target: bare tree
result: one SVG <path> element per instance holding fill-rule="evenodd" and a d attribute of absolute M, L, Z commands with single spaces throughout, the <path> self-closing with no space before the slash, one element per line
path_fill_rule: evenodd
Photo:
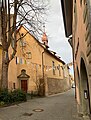
<path fill-rule="evenodd" d="M 17 36 L 17 31 L 18 27 L 22 25 L 26 25 L 32 33 L 34 35 L 36 35 L 41 34 L 42 30 L 41 27 L 43 23 L 43 15 L 45 12 L 45 8 L 46 10 L 47 2 L 46 4 L 42 1 L 44 0 L 0 0 L 0 27 L 1 35 L 2 51 L 2 79 L 1 77 L 2 83 L 2 88 L 8 88 L 8 67 L 10 62 L 14 57 L 16 53 L 17 43 L 19 39 L 17 40 L 16 34 Z M 12 55 L 9 54 L 9 49 L 10 45 L 12 48 Z M 20 37 L 21 39 L 21 34 Z"/>
<path fill-rule="evenodd" d="M 34 78 L 33 81 L 34 82 L 36 86 L 37 94 L 40 96 L 45 96 L 45 86 L 44 88 L 45 83 L 44 80 L 41 75 L 37 75 L 35 80 Z"/>

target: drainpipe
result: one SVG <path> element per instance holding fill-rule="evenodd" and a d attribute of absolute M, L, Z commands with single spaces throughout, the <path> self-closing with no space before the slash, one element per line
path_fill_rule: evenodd
<path fill-rule="evenodd" d="M 43 84 L 43 96 L 45 96 L 45 89 L 44 76 L 44 56 L 43 56 L 45 52 L 45 48 L 44 51 L 42 53 L 42 69 L 43 81 L 42 80 Z"/>
<path fill-rule="evenodd" d="M 76 97 L 76 81 L 75 76 L 76 78 L 75 71 L 75 64 L 74 66 L 75 62 L 75 57 L 74 59 L 75 55 L 75 35 L 73 33 L 72 38 L 71 36 L 68 40 L 69 42 L 71 38 L 72 40 L 72 45 L 71 43 L 72 51 L 73 59 L 73 63 L 74 75 L 75 88 L 75 99 Z M 74 40 L 74 41 L 73 42 L 73 40 Z"/>
<path fill-rule="evenodd" d="M 43 77 L 43 81 L 44 79 L 44 57 L 43 57 L 45 50 L 42 52 L 42 71 L 43 75 L 42 73 Z"/>
<path fill-rule="evenodd" d="M 73 54 L 73 64 L 74 72 L 74 76 L 75 88 L 75 100 L 76 98 L 76 80 L 75 76 L 76 78 L 75 69 L 75 34 L 72 38 L 72 40 L 73 44 L 74 44 L 72 48 Z M 74 41 L 73 42 L 73 40 L 74 40 Z"/>

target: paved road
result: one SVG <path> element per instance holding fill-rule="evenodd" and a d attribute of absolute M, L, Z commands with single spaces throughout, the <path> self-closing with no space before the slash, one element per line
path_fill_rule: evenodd
<path fill-rule="evenodd" d="M 78 118 L 77 113 L 76 107 L 76 103 L 74 97 L 74 91 L 73 89 L 69 91 L 58 95 L 44 98 L 39 98 L 28 100 L 27 102 L 12 106 L 3 108 L 0 108 L 0 120 L 81 120 L 81 118 Z M 36 112 L 32 110 L 37 109 L 38 111 Z M 39 111 L 42 110 L 41 112 Z"/>

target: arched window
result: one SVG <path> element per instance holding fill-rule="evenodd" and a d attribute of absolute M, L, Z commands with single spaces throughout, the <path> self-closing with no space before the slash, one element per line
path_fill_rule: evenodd
<path fill-rule="evenodd" d="M 82 7 L 82 0 L 80 0 L 80 4 Z"/>

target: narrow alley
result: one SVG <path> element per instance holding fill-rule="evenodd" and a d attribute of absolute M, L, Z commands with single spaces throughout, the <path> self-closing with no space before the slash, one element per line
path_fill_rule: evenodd
<path fill-rule="evenodd" d="M 0 108 L 0 120 L 82 120 L 82 118 L 80 117 L 78 117 L 77 113 L 76 102 L 74 96 L 74 89 L 72 89 L 67 92 L 62 93 L 54 96 L 51 96 L 43 98 L 35 98 L 27 101 L 27 102 L 16 105 L 11 106 L 2 108 Z"/>

